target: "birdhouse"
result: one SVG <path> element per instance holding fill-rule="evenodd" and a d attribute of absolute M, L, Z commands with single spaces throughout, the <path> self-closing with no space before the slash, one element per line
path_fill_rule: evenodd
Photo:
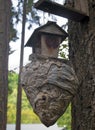
<path fill-rule="evenodd" d="M 36 29 L 35 30 L 28 41 L 25 46 L 32 47 L 33 51 L 34 54 L 35 52 L 35 54 L 44 56 L 49 57 L 53 57 L 57 58 L 58 56 L 59 46 L 62 42 L 63 41 L 65 40 L 68 35 L 63 29 L 56 24 L 56 22 L 53 22 L 49 21 L 49 22 L 42 26 Z"/>

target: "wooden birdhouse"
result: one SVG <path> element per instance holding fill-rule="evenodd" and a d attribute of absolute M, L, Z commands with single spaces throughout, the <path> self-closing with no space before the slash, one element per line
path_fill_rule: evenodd
<path fill-rule="evenodd" d="M 49 57 L 53 57 L 57 58 L 58 56 L 59 46 L 65 39 L 68 35 L 63 29 L 56 24 L 56 22 L 53 22 L 49 21 L 48 23 L 36 29 L 35 30 L 26 44 L 26 46 L 34 48 L 33 49 L 33 53 L 35 53 L 35 54 L 44 56 Z"/>

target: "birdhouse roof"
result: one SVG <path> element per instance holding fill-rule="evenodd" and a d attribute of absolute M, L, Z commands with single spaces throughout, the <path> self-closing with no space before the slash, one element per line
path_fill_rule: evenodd
<path fill-rule="evenodd" d="M 25 46 L 27 46 L 31 47 L 35 46 L 36 43 L 37 45 L 38 36 L 42 34 L 45 34 L 58 36 L 62 38 L 62 41 L 64 41 L 68 35 L 61 27 L 56 24 L 56 22 L 52 22 L 50 21 L 46 23 L 46 24 L 35 29 L 33 33 L 27 42 Z"/>

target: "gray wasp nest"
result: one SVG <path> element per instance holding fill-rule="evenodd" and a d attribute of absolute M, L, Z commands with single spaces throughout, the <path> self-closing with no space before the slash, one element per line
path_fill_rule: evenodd
<path fill-rule="evenodd" d="M 51 58 L 49 58 L 35 57 L 32 61 L 32 62 L 27 65 L 23 68 L 22 75 L 22 81 L 21 79 L 22 87 L 23 87 L 35 113 L 38 115 L 42 123 L 46 125 L 46 126 L 50 126 L 54 124 L 60 116 L 64 113 L 70 102 L 74 96 L 77 90 L 78 85 L 78 81 L 74 71 L 72 67 L 68 61 L 60 60 L 56 58 L 55 59 Z"/>

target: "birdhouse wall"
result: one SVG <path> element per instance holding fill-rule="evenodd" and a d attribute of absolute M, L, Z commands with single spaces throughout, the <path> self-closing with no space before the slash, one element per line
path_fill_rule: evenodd
<path fill-rule="evenodd" d="M 38 34 L 38 36 L 36 36 L 36 41 L 35 39 L 36 43 L 35 41 L 35 46 L 33 47 L 34 51 L 34 53 L 39 54 L 37 55 L 41 54 L 41 38 Z"/>
<path fill-rule="evenodd" d="M 42 35 L 41 40 L 41 54 L 45 56 L 52 57 L 58 58 L 56 57 L 58 57 L 59 47 L 60 44 L 62 39 L 60 38 L 62 37 L 54 36 L 46 35 Z"/>

